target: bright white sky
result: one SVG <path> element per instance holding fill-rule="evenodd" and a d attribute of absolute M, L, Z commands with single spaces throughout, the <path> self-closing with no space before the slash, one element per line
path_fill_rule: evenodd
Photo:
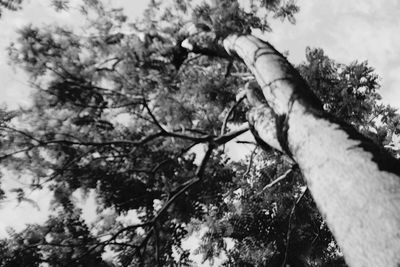
<path fill-rule="evenodd" d="M 400 8 L 400 1 L 396 0 L 377 1 L 373 0 L 298 0 L 297 2 L 301 8 L 300 13 L 296 16 L 297 22 L 295 26 L 287 23 L 282 24 L 279 20 L 273 23 L 273 32 L 267 34 L 267 39 L 280 51 L 289 50 L 289 60 L 297 64 L 306 59 L 304 55 L 306 46 L 323 48 L 327 55 L 339 62 L 346 63 L 356 60 L 362 61 L 367 60 L 375 68 L 381 79 L 383 101 L 396 107 L 400 107 L 400 91 L 397 87 L 400 83 L 400 53 L 399 49 L 400 39 L 400 17 L 398 12 Z M 16 36 L 16 31 L 30 22 L 36 25 L 60 23 L 58 24 L 77 26 L 80 21 L 68 13 L 55 13 L 49 5 L 49 1 L 25 0 L 26 3 L 22 11 L 14 12 L 5 12 L 0 20 L 0 81 L 2 85 L 0 92 L 0 103 L 5 103 L 11 107 L 15 107 L 28 104 L 30 88 L 26 77 L 21 71 L 15 72 L 7 63 L 7 53 L 5 49 Z M 15 202 L 7 202 L 0 205 L 0 236 L 4 236 L 4 227 L 9 226 L 14 226 L 21 229 L 26 222 L 36 222 L 45 220 L 46 200 L 48 198 L 38 193 L 33 193 L 30 197 L 38 202 L 43 207 L 40 211 L 27 204 L 22 203 L 19 207 Z M 117 7 L 124 6 L 128 15 L 131 19 L 141 13 L 149 0 L 136 0 L 132 1 L 112 0 L 112 4 Z M 16 181 L 7 183 L 6 189 L 17 185 Z M 8 177 L 2 177 L 3 181 Z"/>
<path fill-rule="evenodd" d="M 330 57 L 341 63 L 348 63 L 355 60 L 361 61 L 368 60 L 370 66 L 375 68 L 381 79 L 383 101 L 396 107 L 400 108 L 400 52 L 399 48 L 400 38 L 400 17 L 398 12 L 400 8 L 400 1 L 396 0 L 377 1 L 371 0 L 327 0 L 323 1 L 313 0 L 299 0 L 298 3 L 301 9 L 295 26 L 277 23 L 273 26 L 274 32 L 270 36 L 270 40 L 280 51 L 289 50 L 290 54 L 289 59 L 296 63 L 304 60 L 304 50 L 306 46 L 323 48 Z"/>

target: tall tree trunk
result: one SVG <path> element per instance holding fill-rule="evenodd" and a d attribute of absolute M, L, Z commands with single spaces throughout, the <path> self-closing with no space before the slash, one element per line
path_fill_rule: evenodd
<path fill-rule="evenodd" d="M 268 43 L 250 35 L 231 35 L 224 39 L 223 46 L 228 54 L 241 58 L 254 74 L 267 103 L 256 101 L 252 103 L 256 105 L 250 113 L 249 121 L 258 137 L 268 144 L 287 153 L 297 162 L 305 178 L 309 189 L 316 203 L 344 254 L 346 262 L 353 267 L 364 266 L 400 267 L 400 162 L 389 155 L 377 145 L 357 132 L 354 128 L 324 113 L 320 103 L 299 74 L 282 55 Z"/>

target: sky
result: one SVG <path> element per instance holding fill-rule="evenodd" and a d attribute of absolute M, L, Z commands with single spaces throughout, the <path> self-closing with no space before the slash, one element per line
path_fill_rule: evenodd
<path fill-rule="evenodd" d="M 384 103 L 400 108 L 400 52 L 399 48 L 400 40 L 400 17 L 398 12 L 400 8 L 400 1 L 396 0 L 377 1 L 371 0 L 299 0 L 300 12 L 296 17 L 297 25 L 283 24 L 276 21 L 273 25 L 273 32 L 265 36 L 280 51 L 288 50 L 290 54 L 289 60 L 295 64 L 305 60 L 305 50 L 306 46 L 322 48 L 329 57 L 340 63 L 349 63 L 353 61 L 368 61 L 370 66 L 374 67 L 380 77 L 381 91 Z"/>
<path fill-rule="evenodd" d="M 398 13 L 400 9 L 400 1 L 396 0 L 377 1 L 373 0 L 297 0 L 300 10 L 296 17 L 297 23 L 293 25 L 287 22 L 283 23 L 279 20 L 272 22 L 273 32 L 265 34 L 265 38 L 280 51 L 289 51 L 289 61 L 296 64 L 300 63 L 305 60 L 305 50 L 307 46 L 323 48 L 329 57 L 341 63 L 349 63 L 356 60 L 361 61 L 368 60 L 370 66 L 374 67 L 381 79 L 383 102 L 400 108 L 400 53 L 399 49 L 400 39 L 400 17 Z M 57 13 L 50 7 L 47 0 L 25 0 L 25 5 L 23 10 L 16 12 L 5 12 L 0 20 L 0 81 L 2 85 L 0 89 L 0 103 L 13 108 L 29 104 L 29 92 L 31 91 L 27 77 L 22 71 L 15 71 L 8 63 L 6 47 L 17 38 L 17 30 L 29 23 L 36 25 L 52 24 L 56 23 L 73 27 L 80 25 L 81 21 L 74 16 L 64 12 Z M 14 226 L 21 230 L 26 222 L 41 222 L 45 220 L 48 207 L 48 196 L 33 191 L 28 197 L 39 202 L 40 210 L 27 203 L 18 204 L 11 200 L 0 205 L 0 237 L 5 235 L 5 227 Z M 128 16 L 132 18 L 142 13 L 148 0 L 112 0 L 113 6 L 124 6 Z M 6 190 L 16 187 L 20 184 L 13 174 L 6 173 L 3 184 Z M 88 208 L 94 203 L 83 206 L 84 212 L 88 217 L 93 216 L 93 209 Z M 230 153 L 242 153 L 234 150 Z M 73 3 L 80 0 L 72 0 Z"/>

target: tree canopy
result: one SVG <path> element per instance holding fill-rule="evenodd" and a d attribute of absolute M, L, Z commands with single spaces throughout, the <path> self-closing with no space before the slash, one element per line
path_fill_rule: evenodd
<path fill-rule="evenodd" d="M 200 29 L 206 33 L 195 36 L 199 42 L 212 38 L 215 43 L 231 33 L 250 33 L 252 29 L 270 30 L 270 19 L 280 18 L 295 22 L 294 15 L 300 9 L 290 0 L 251 1 L 251 6 L 243 7 L 237 1 L 227 0 L 198 4 L 191 1 L 174 0 L 169 3 L 152 1 L 142 18 L 132 25 L 121 9 L 109 8 L 100 1 L 84 1 L 79 7 L 89 26 L 83 31 L 54 25 L 44 28 L 28 25 L 20 31 L 19 38 L 8 50 L 13 63 L 27 72 L 35 89 L 32 106 L 13 111 L 2 110 L 0 114 L 1 153 L 0 162 L 3 167 L 33 178 L 31 188 L 37 190 L 47 187 L 53 192 L 52 215 L 43 225 L 29 225 L 21 232 L 10 231 L 10 237 L 1 240 L 0 266 L 39 266 L 42 262 L 54 266 L 188 266 L 192 264 L 189 252 L 181 242 L 196 231 L 204 230 L 197 252 L 205 261 L 223 257 L 227 266 L 346 266 L 333 237 L 315 205 L 296 163 L 286 155 L 256 140 L 239 137 L 248 130 L 246 114 L 249 106 L 240 93 L 247 82 L 254 79 L 243 62 L 216 55 L 212 51 L 192 46 L 193 54 L 184 48 L 187 33 Z M 329 58 L 322 49 L 310 48 L 305 52 L 307 61 L 296 67 L 321 101 L 326 111 L 352 125 L 397 157 L 399 153 L 391 148 L 392 138 L 400 132 L 400 117 L 394 108 L 381 103 L 377 76 L 367 62 L 340 64 Z M 85 222 L 72 196 L 77 190 L 96 193 L 98 219 L 91 226 Z M 239 161 L 232 160 L 225 147 L 230 142 L 239 147 L 251 147 L 252 153 Z M 25 188 L 14 190 L 22 202 L 25 198 Z M 139 221 L 136 225 L 120 218 L 133 217 Z M 59 9 L 67 8 L 66 1 Z"/>

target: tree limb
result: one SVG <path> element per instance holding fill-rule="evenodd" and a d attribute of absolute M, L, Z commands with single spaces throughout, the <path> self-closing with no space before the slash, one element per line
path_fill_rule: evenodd
<path fill-rule="evenodd" d="M 307 186 L 299 196 L 293 206 L 290 213 L 289 217 L 287 234 L 286 235 L 286 239 L 285 250 L 284 259 L 281 266 L 284 267 L 286 266 L 287 257 L 288 253 L 290 238 L 291 230 L 291 226 L 292 220 L 295 210 L 297 206 L 300 202 L 308 189 Z"/>
<path fill-rule="evenodd" d="M 289 169 L 283 174 L 270 183 L 263 187 L 263 189 L 257 194 L 260 194 L 264 192 L 266 190 L 273 187 L 275 185 L 286 178 L 293 170 L 293 167 Z"/>
<path fill-rule="evenodd" d="M 222 126 L 220 135 L 224 135 L 225 133 L 226 128 L 229 118 L 233 112 L 237 107 L 244 99 L 245 97 L 243 96 L 239 98 L 232 107 L 231 107 L 226 115 Z"/>
<path fill-rule="evenodd" d="M 245 172 L 242 176 L 243 179 L 247 178 L 246 177 L 250 172 L 252 167 L 253 161 L 254 156 L 258 148 L 257 144 L 252 151 L 250 155 L 250 158 L 249 163 Z"/>
<path fill-rule="evenodd" d="M 258 143 L 266 144 L 284 152 L 297 162 L 320 212 L 325 219 L 343 253 L 348 265 L 354 267 L 368 267 L 385 266 L 396 267 L 400 262 L 400 204 L 400 162 L 369 139 L 362 135 L 353 127 L 324 112 L 321 102 L 311 90 L 296 69 L 272 45 L 254 36 L 243 34 L 231 34 L 222 41 L 226 53 L 243 61 L 254 75 L 261 89 L 266 103 L 253 108 L 250 117 L 253 133 Z M 204 43 L 205 38 L 196 45 L 189 42 L 188 50 L 201 52 L 216 46 L 215 42 Z M 216 49 L 213 54 L 226 57 L 220 50 Z M 199 45 L 208 49 L 198 49 Z"/>

